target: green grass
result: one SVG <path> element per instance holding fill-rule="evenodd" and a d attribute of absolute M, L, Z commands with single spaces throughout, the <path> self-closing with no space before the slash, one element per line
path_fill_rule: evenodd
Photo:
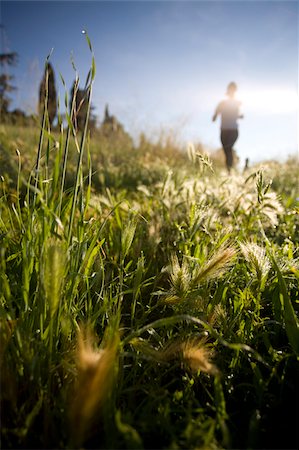
<path fill-rule="evenodd" d="M 1 410 L 2 448 L 296 448 L 296 389 L 298 377 L 299 330 L 298 325 L 298 224 L 297 173 L 294 161 L 257 167 L 242 175 L 236 173 L 229 178 L 219 171 L 211 172 L 208 160 L 195 155 L 191 158 L 169 143 L 152 144 L 144 138 L 136 147 L 127 139 L 86 133 L 78 136 L 69 121 L 69 130 L 50 131 L 45 122 L 41 129 L 1 126 L 0 264 Z M 90 93 L 93 80 L 90 76 Z"/>

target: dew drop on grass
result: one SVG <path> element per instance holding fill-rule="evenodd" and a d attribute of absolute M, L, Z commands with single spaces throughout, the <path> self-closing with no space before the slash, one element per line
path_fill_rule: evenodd
<path fill-rule="evenodd" d="M 82 34 L 86 34 L 86 30 L 83 29 L 82 32 Z"/>

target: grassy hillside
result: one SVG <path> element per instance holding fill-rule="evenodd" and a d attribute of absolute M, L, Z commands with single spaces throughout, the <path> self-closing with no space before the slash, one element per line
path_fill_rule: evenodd
<path fill-rule="evenodd" d="M 223 170 L 214 170 L 208 159 L 193 152 L 189 157 L 169 142 L 151 144 L 144 137 L 136 147 L 127 138 L 94 133 L 91 138 L 71 133 L 69 143 L 67 131 L 49 133 L 44 129 L 6 126 L 1 128 L 0 267 L 1 409 L 2 448 L 212 448 L 297 448 L 298 376 L 299 333 L 298 322 L 298 288 L 299 272 L 298 249 L 298 180 L 295 160 L 284 164 L 273 163 L 227 177 Z"/>
<path fill-rule="evenodd" d="M 136 189 L 139 184 L 149 184 L 162 179 L 168 170 L 181 167 L 192 171 L 194 165 L 188 159 L 187 153 L 181 149 L 168 138 L 162 138 L 155 144 L 149 141 L 145 136 L 141 135 L 138 144 L 134 145 L 128 135 L 120 133 L 113 133 L 110 129 L 106 133 L 98 129 L 92 132 L 91 138 L 85 140 L 89 155 L 85 151 L 83 157 L 83 166 L 86 173 L 89 156 L 92 169 L 92 188 L 98 191 L 108 188 L 124 188 L 128 190 Z M 16 183 L 19 160 L 16 150 L 19 149 L 22 168 L 22 177 L 26 181 L 36 162 L 40 131 L 39 127 L 21 127 L 3 124 L 0 128 L 1 144 L 1 173 L 7 175 L 11 182 Z M 50 164 L 59 153 L 63 154 L 66 138 L 66 130 L 62 133 L 55 131 L 50 136 L 45 135 L 45 141 L 49 137 L 49 143 L 45 142 L 42 151 L 41 160 L 48 158 Z M 72 187 L 77 164 L 78 148 L 82 137 L 79 132 L 75 139 L 70 137 L 68 153 L 67 185 Z"/>

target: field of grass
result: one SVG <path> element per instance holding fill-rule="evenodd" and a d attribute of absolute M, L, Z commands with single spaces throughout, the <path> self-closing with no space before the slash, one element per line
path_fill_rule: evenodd
<path fill-rule="evenodd" d="M 299 266 L 298 167 L 295 160 L 283 164 L 271 163 L 228 177 L 220 170 L 214 170 L 207 158 L 190 151 L 189 157 L 169 142 L 152 144 L 143 138 L 135 148 L 123 138 L 76 134 L 69 120 L 69 129 L 50 133 L 45 123 L 42 129 L 2 126 L 0 156 L 1 193 L 0 198 L 0 282 L 1 448 L 146 448 L 151 449 L 298 448 L 298 438 Z"/>

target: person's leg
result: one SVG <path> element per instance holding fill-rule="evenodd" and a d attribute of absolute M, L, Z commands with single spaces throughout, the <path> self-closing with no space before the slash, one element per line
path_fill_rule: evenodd
<path fill-rule="evenodd" d="M 229 173 L 230 173 L 230 169 L 232 164 L 232 151 L 230 147 L 230 135 L 229 131 L 231 130 L 221 130 L 221 141 L 223 149 L 225 155 L 225 159 L 226 167 Z"/>
<path fill-rule="evenodd" d="M 230 136 L 230 153 L 229 160 L 230 168 L 234 167 L 233 166 L 233 147 L 238 138 L 238 130 L 236 129 L 232 130 L 229 131 L 231 131 Z"/>
<path fill-rule="evenodd" d="M 238 137 L 238 130 L 221 130 L 221 141 L 225 155 L 226 161 L 226 166 L 229 173 L 230 173 L 230 171 L 233 166 L 233 146 L 235 143 Z"/>
<path fill-rule="evenodd" d="M 227 146 L 225 150 L 226 160 L 226 164 L 228 172 L 230 173 L 230 171 L 233 166 L 233 151 L 231 146 Z"/>

